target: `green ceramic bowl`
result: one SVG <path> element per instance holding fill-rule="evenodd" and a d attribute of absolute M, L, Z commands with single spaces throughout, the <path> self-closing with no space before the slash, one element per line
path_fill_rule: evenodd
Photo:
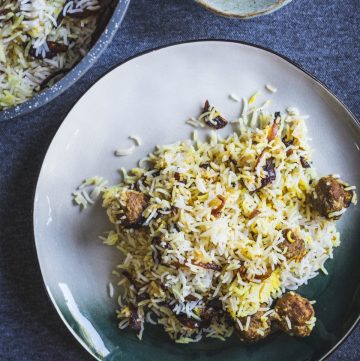
<path fill-rule="evenodd" d="M 213 99 L 225 115 L 233 120 L 238 114 L 240 106 L 227 98 L 230 91 L 242 97 L 261 89 L 264 97 L 271 98 L 274 109 L 281 110 L 289 106 L 296 106 L 310 116 L 307 122 L 314 150 L 314 162 L 319 174 L 339 173 L 350 183 L 360 188 L 360 128 L 353 116 L 335 96 L 315 79 L 282 57 L 264 49 L 240 43 L 217 41 L 203 41 L 180 44 L 156 50 L 135 58 L 112 70 L 89 89 L 69 113 L 52 141 L 43 164 L 37 186 L 34 208 L 34 229 L 37 252 L 44 281 L 49 295 L 58 313 L 77 340 L 98 360 L 131 361 L 319 361 L 338 344 L 357 322 L 360 310 L 360 274 L 359 269 L 360 241 L 360 207 L 352 207 L 338 224 L 343 244 L 335 250 L 334 259 L 327 261 L 328 276 L 320 275 L 301 288 L 299 293 L 316 300 L 315 309 L 318 323 L 309 338 L 293 338 L 282 333 L 275 333 L 261 343 L 253 345 L 241 345 L 235 337 L 227 342 L 206 339 L 198 344 L 182 345 L 173 343 L 160 327 L 146 325 L 143 341 L 139 341 L 132 331 L 118 329 L 115 314 L 117 289 L 113 297 L 109 297 L 108 283 L 117 284 L 110 274 L 119 260 L 119 253 L 114 249 L 103 245 L 97 236 L 111 227 L 99 203 L 81 212 L 71 203 L 71 193 L 84 178 L 100 174 L 114 184 L 119 180 L 118 168 L 131 168 L 158 144 L 166 144 L 190 137 L 192 128 L 183 121 L 198 111 L 203 99 Z M 141 137 L 143 144 L 130 156 L 118 158 L 113 156 L 114 149 L 126 146 L 131 133 Z M 279 90 L 274 94 L 265 93 L 264 84 L 271 84 Z"/>
<path fill-rule="evenodd" d="M 268 14 L 279 9 L 285 5 L 291 2 L 293 0 L 195 0 L 195 1 L 209 10 L 213 11 L 218 14 L 231 17 L 235 17 L 239 18 L 246 19 L 262 15 Z"/>

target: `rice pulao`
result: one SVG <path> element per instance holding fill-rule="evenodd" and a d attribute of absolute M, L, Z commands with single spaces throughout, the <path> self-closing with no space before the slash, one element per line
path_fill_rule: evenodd
<path fill-rule="evenodd" d="M 97 27 L 101 22 L 99 17 L 104 15 L 105 7 L 110 7 L 109 2 L 103 2 L 96 0 L 3 0 L 0 5 L 0 110 L 17 105 L 31 98 L 36 93 L 51 85 L 73 67 L 89 50 L 95 40 Z"/>
<path fill-rule="evenodd" d="M 114 228 L 103 238 L 106 244 L 114 246 L 121 252 L 122 260 L 115 273 L 119 276 L 120 307 L 117 313 L 120 329 L 131 327 L 142 337 L 145 323 L 160 324 L 173 340 L 179 343 L 197 342 L 204 336 L 224 340 L 236 332 L 241 342 L 255 342 L 265 337 L 276 328 L 295 336 L 308 336 L 316 323 L 313 303 L 293 291 L 322 272 L 326 274 L 325 261 L 333 257 L 333 251 L 340 243 L 340 235 L 336 228 L 336 220 L 342 216 L 351 203 L 356 203 L 355 189 L 334 175 L 319 178 L 313 166 L 304 119 L 294 111 L 284 114 L 260 111 L 254 122 L 239 119 L 238 130 L 224 139 L 214 130 L 204 143 L 195 134 L 194 139 L 156 147 L 155 151 L 141 161 L 139 167 L 126 172 L 123 180 L 119 185 L 103 188 L 101 201 Z M 229 123 L 206 101 L 201 117 L 192 121 L 216 129 L 225 127 Z"/>

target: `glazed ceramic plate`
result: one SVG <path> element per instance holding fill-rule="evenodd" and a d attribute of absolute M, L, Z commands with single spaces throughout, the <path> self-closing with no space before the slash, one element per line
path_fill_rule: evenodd
<path fill-rule="evenodd" d="M 246 19 L 262 15 L 268 14 L 274 11 L 278 10 L 285 5 L 291 2 L 293 0 L 194 0 L 206 8 L 215 12 L 221 15 Z"/>
<path fill-rule="evenodd" d="M 276 333 L 261 343 L 247 346 L 239 344 L 235 337 L 227 342 L 208 340 L 195 344 L 181 345 L 172 343 L 160 327 L 146 327 L 142 343 L 131 331 L 118 330 L 115 314 L 116 296 L 109 298 L 108 282 L 116 283 L 110 274 L 119 259 L 117 251 L 102 244 L 97 236 L 110 227 L 99 203 L 81 212 L 71 203 L 71 193 L 84 178 L 100 174 L 114 183 L 119 181 L 118 168 L 132 167 L 157 144 L 173 142 L 190 137 L 192 128 L 184 122 L 191 116 L 199 114 L 204 98 L 217 105 L 227 118 L 235 118 L 239 113 L 241 105 L 228 99 L 229 92 L 248 97 L 257 90 L 263 91 L 262 100 L 271 98 L 273 110 L 282 110 L 289 106 L 296 106 L 309 116 L 308 125 L 314 149 L 314 161 L 320 175 L 339 173 L 350 183 L 360 187 L 360 131 L 355 119 L 345 107 L 324 86 L 282 57 L 266 50 L 240 43 L 213 41 L 204 41 L 175 45 L 149 52 L 133 59 L 112 70 L 95 84 L 77 103 L 67 116 L 50 145 L 39 176 L 34 207 L 34 228 L 37 252 L 45 285 L 56 310 L 76 339 L 97 359 L 124 361 L 236 360 L 249 361 L 282 360 L 303 361 L 318 360 L 331 351 L 350 330 L 358 319 L 360 307 L 358 257 L 360 253 L 360 207 L 353 207 L 339 223 L 343 243 L 335 252 L 335 258 L 327 263 L 328 277 L 321 275 L 299 290 L 302 294 L 317 301 L 315 307 L 318 320 L 311 337 L 302 339 Z M 113 155 L 116 148 L 131 146 L 128 136 L 134 134 L 140 136 L 144 143 L 130 156 L 118 158 Z M 275 94 L 267 93 L 263 85 L 270 83 L 279 90 Z M 204 136 L 207 130 L 200 130 L 200 136 Z"/>

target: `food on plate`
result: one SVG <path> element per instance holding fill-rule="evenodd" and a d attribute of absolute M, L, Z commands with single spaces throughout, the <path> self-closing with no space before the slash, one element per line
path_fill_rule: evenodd
<path fill-rule="evenodd" d="M 319 212 L 323 216 L 330 219 L 333 218 L 340 218 L 341 216 L 346 210 L 350 206 L 353 196 L 352 186 L 351 188 L 345 183 L 338 179 L 332 176 L 328 176 L 320 179 L 317 184 L 312 195 L 312 204 L 313 208 Z"/>
<path fill-rule="evenodd" d="M 203 111 L 198 120 L 202 120 L 208 127 L 215 129 L 220 129 L 225 127 L 228 123 L 226 119 L 222 117 L 215 107 L 211 106 L 208 100 L 206 100 L 204 106 Z"/>
<path fill-rule="evenodd" d="M 245 342 L 252 343 L 259 341 L 269 335 L 271 331 L 271 325 L 272 321 L 270 317 L 263 311 L 257 311 L 256 313 L 250 316 L 245 317 L 241 317 L 237 319 L 237 323 L 235 324 L 237 332 L 241 342 Z"/>
<path fill-rule="evenodd" d="M 68 71 L 87 53 L 99 34 L 113 6 L 113 1 L 87 0 L 3 0 L 0 4 L 0 110 L 19 104 L 29 99 L 43 89 L 51 85 Z"/>
<path fill-rule="evenodd" d="M 124 178 L 119 185 L 101 187 L 102 203 L 114 228 L 102 238 L 106 244 L 116 247 L 120 252 L 116 273 L 119 277 L 119 329 L 130 327 L 142 338 L 145 323 L 160 324 L 173 340 L 179 343 L 198 342 L 203 336 L 224 340 L 235 333 L 241 342 L 258 342 L 277 328 L 294 336 L 309 336 L 316 320 L 312 302 L 293 291 L 322 272 L 326 274 L 325 261 L 333 256 L 333 249 L 341 243 L 335 222 L 356 199 L 355 189 L 334 175 L 319 178 L 312 164 L 304 118 L 293 108 L 286 113 L 268 113 L 263 107 L 244 110 L 240 118 L 230 123 L 207 101 L 199 118 L 191 120 L 192 127 L 204 124 L 216 129 L 232 124 L 236 129 L 225 138 L 213 129 L 204 142 L 194 132 L 193 141 L 180 141 L 173 144 L 155 146 L 155 150 L 139 162 L 139 166 L 128 171 L 123 169 Z M 77 203 L 84 205 L 85 194 L 82 199 L 78 192 L 75 196 Z M 246 105 L 254 104 L 255 94 Z"/>
<path fill-rule="evenodd" d="M 141 223 L 143 211 L 146 209 L 148 202 L 147 196 L 140 192 L 134 191 L 128 191 L 122 194 L 123 198 L 120 201 L 113 205 L 114 208 L 119 207 L 118 213 L 114 211 L 119 220 L 123 219 L 123 223 L 129 226 L 133 226 L 138 225 Z"/>
<path fill-rule="evenodd" d="M 282 254 L 286 257 L 287 260 L 296 259 L 299 261 L 306 255 L 306 245 L 304 240 L 299 236 L 298 232 L 290 229 L 283 229 L 283 241 L 277 246 L 282 250 Z"/>

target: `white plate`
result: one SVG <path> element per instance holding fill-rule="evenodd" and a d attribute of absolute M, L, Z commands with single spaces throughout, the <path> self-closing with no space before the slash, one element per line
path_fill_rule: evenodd
<path fill-rule="evenodd" d="M 34 230 L 37 250 L 44 281 L 54 304 L 65 322 L 80 342 L 94 355 L 101 359 L 113 351 L 117 342 L 112 335 L 117 332 L 114 314 L 116 300 L 109 298 L 107 288 L 112 270 L 119 256 L 113 249 L 103 246 L 97 236 L 109 227 L 105 216 L 98 205 L 81 212 L 71 203 L 71 193 L 84 178 L 100 174 L 115 184 L 119 179 L 118 169 L 132 167 L 157 144 L 174 142 L 189 137 L 193 128 L 185 124 L 185 119 L 198 114 L 205 99 L 216 105 L 228 119 L 235 118 L 239 113 L 240 105 L 228 99 L 229 92 L 246 97 L 261 89 L 263 100 L 272 99 L 272 110 L 283 110 L 289 106 L 295 106 L 310 116 L 307 124 L 313 141 L 315 166 L 320 174 L 339 173 L 350 183 L 360 187 L 359 166 L 359 129 L 353 117 L 338 100 L 313 78 L 278 55 L 253 46 L 232 42 L 204 41 L 167 47 L 135 58 L 114 69 L 97 82 L 77 103 L 67 116 L 50 145 L 41 170 L 37 187 L 34 209 Z M 138 135 L 144 142 L 131 156 L 118 158 L 113 155 L 115 148 L 131 146 L 128 135 Z M 265 91 L 264 84 L 271 84 L 279 90 L 274 94 Z M 353 220 L 360 215 L 355 209 L 349 219 Z"/>

